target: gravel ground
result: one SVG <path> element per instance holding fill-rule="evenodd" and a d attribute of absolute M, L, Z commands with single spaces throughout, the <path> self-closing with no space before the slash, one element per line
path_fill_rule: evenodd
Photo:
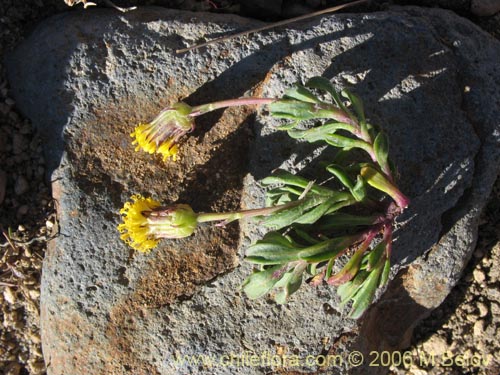
<path fill-rule="evenodd" d="M 39 303 L 41 266 L 47 243 L 57 232 L 57 224 L 40 141 L 30 122 L 17 111 L 15 102 L 10 96 L 4 66 L 0 58 L 0 324 L 0 370 L 4 374 L 45 374 L 45 367 L 41 350 L 39 328 Z M 415 359 L 411 365 L 391 369 L 393 374 L 500 374 L 500 290 L 500 182 L 496 187 L 484 214 L 477 249 L 461 281 L 442 306 L 418 327 L 414 336 L 413 347 L 408 350 Z M 1 0 L 0 5 L 0 52 L 2 56 L 22 40 L 36 23 L 49 16 L 69 9 L 63 0 Z M 257 9 L 260 14 L 266 14 L 268 19 L 275 19 L 282 15 L 291 16 L 310 11 L 321 5 L 335 5 L 333 1 L 317 0 L 284 1 L 281 9 L 276 7 L 277 1 L 238 2 L 234 1 L 156 0 L 129 3 L 153 4 L 198 11 L 218 11 L 249 15 L 256 11 L 255 6 L 249 8 L 249 4 L 261 3 L 270 8 L 264 11 Z M 453 354 L 478 355 L 484 360 L 480 365 L 463 368 L 457 364 L 449 367 L 421 363 L 421 353 L 444 353 L 448 351 Z M 411 1 L 420 5 L 450 4 L 455 11 L 470 18 L 496 37 L 500 38 L 500 13 L 490 17 L 472 17 L 467 12 L 470 1 L 428 1 Z M 372 5 L 370 9 L 377 9 L 378 5 Z"/>
<path fill-rule="evenodd" d="M 55 222 L 54 210 L 39 138 L 32 128 L 31 123 L 17 112 L 14 100 L 10 97 L 3 61 L 0 60 L 0 236 L 0 370 L 9 375 L 26 374 L 45 374 L 45 366 L 42 356 L 39 329 L 39 305 L 41 268 L 47 240 L 52 234 Z M 65 8 L 64 4 L 43 5 L 42 1 L 27 1 L 21 2 L 13 0 L 0 2 L 0 50 L 2 55 L 17 44 L 29 30 L 27 25 L 32 25 L 36 21 Z"/>

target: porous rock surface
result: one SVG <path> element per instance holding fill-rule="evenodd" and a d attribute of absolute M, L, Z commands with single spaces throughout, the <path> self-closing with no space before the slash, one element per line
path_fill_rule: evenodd
<path fill-rule="evenodd" d="M 291 370 L 314 372 L 320 368 L 311 356 L 337 354 L 344 359 L 330 364 L 343 372 L 375 373 L 384 369 L 368 368 L 369 351 L 399 348 L 406 344 L 414 325 L 445 298 L 458 279 L 475 245 L 478 217 L 499 171 L 500 44 L 467 21 L 445 11 L 398 7 L 383 13 L 329 16 L 177 56 L 175 49 L 227 33 L 261 25 L 256 22 L 232 16 L 186 13 L 158 8 L 142 8 L 126 14 L 97 10 L 59 15 L 43 23 L 8 59 L 9 75 L 17 103 L 38 128 L 44 139 L 59 216 L 60 236 L 53 241 L 44 261 L 41 304 L 43 348 L 49 374 L 261 374 L 279 370 L 280 359 Z M 347 318 L 332 287 L 304 287 L 283 307 L 267 299 L 250 301 L 237 289 L 252 268 L 241 261 L 244 249 L 260 229 L 248 224 L 223 228 L 202 227 L 194 236 L 183 240 L 165 241 L 149 255 L 134 253 L 117 237 L 118 210 L 132 193 L 149 193 L 163 201 L 187 201 L 198 211 L 225 210 L 259 205 L 263 194 L 254 182 L 279 166 L 298 171 L 314 161 L 323 150 L 295 144 L 269 127 L 275 122 L 246 108 L 220 111 L 200 119 L 197 129 L 182 147 L 182 160 L 174 164 L 134 151 L 128 135 L 137 122 L 151 119 L 163 106 L 183 98 L 189 105 L 247 95 L 279 96 L 291 83 L 317 75 L 325 76 L 341 87 L 349 87 L 364 99 L 368 117 L 387 131 L 391 140 L 391 156 L 398 168 L 401 188 L 413 201 L 399 221 L 394 252 L 392 281 L 377 302 L 358 323 Z M 353 349 L 365 353 L 364 366 L 352 367 L 348 360 Z M 299 363 L 285 359 L 293 355 L 300 357 Z"/>

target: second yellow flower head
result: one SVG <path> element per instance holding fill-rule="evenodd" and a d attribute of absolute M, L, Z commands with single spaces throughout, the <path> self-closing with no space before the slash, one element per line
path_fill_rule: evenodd
<path fill-rule="evenodd" d="M 122 216 L 123 223 L 119 224 L 117 228 L 121 234 L 120 238 L 133 248 L 142 252 L 148 252 L 156 246 L 161 238 L 182 238 L 187 237 L 193 234 L 198 224 L 197 219 L 198 215 L 194 212 L 190 206 L 185 204 L 176 204 L 166 207 L 161 206 L 159 202 L 151 198 L 146 198 L 139 195 L 135 195 L 131 197 L 132 202 L 126 202 L 120 212 Z"/>

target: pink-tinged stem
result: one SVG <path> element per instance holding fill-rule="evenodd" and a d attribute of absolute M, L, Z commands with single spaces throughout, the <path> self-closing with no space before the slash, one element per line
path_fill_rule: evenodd
<path fill-rule="evenodd" d="M 222 108 L 232 107 L 237 106 L 260 105 L 264 105 L 271 104 L 278 99 L 272 98 L 246 97 L 242 97 L 244 98 L 233 99 L 210 103 L 197 106 L 193 107 L 192 112 L 188 115 L 191 117 L 195 117 L 206 113 L 212 111 Z"/>
<path fill-rule="evenodd" d="M 374 228 L 375 229 L 371 229 L 365 234 L 365 238 L 364 240 L 360 246 L 360 248 L 362 252 L 366 251 L 378 232 L 378 230 Z"/>
<path fill-rule="evenodd" d="M 402 209 L 407 208 L 410 202 L 410 199 L 400 191 L 396 188 L 392 196 L 398 206 Z"/>

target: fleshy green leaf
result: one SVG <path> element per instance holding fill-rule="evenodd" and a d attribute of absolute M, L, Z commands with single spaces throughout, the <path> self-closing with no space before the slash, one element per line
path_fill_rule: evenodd
<path fill-rule="evenodd" d="M 335 164 L 331 164 L 326 167 L 326 170 L 335 176 L 344 186 L 350 190 L 355 186 L 345 171 L 341 166 Z"/>
<path fill-rule="evenodd" d="M 291 271 L 286 274 L 283 279 L 286 277 L 286 283 L 280 283 L 275 285 L 276 289 L 279 285 L 282 289 L 275 297 L 275 301 L 279 304 L 286 304 L 288 297 L 299 289 L 302 283 L 303 277 L 303 273 L 308 263 L 300 263 Z"/>
<path fill-rule="evenodd" d="M 298 197 L 299 196 L 302 194 L 303 190 L 300 190 L 291 186 L 287 185 L 280 187 L 280 189 L 281 191 L 291 193 Z"/>
<path fill-rule="evenodd" d="M 304 240 L 310 244 L 316 244 L 322 241 L 319 240 L 314 238 L 311 235 L 305 231 L 295 227 L 294 230 L 294 231 L 297 235 L 299 237 Z"/>
<path fill-rule="evenodd" d="M 324 197 L 313 196 L 309 198 L 304 198 L 301 202 L 297 201 L 297 205 L 290 208 L 286 208 L 279 211 L 269 216 L 265 217 L 262 221 L 262 225 L 277 230 L 292 224 L 295 222 L 307 212 L 314 207 L 324 202 L 328 198 Z"/>
<path fill-rule="evenodd" d="M 374 150 L 377 160 L 381 167 L 385 169 L 386 168 L 388 164 L 389 142 L 387 137 L 384 132 L 380 132 L 376 137 L 374 141 Z"/>
<path fill-rule="evenodd" d="M 317 206 L 304 214 L 295 220 L 294 223 L 303 224 L 313 224 L 323 216 L 335 202 L 336 201 L 331 201 L 329 200 Z"/>
<path fill-rule="evenodd" d="M 387 282 L 389 277 L 391 265 L 390 263 L 390 259 L 386 259 L 384 265 L 384 266 L 380 280 L 380 281 L 378 286 L 380 287 L 384 286 Z"/>
<path fill-rule="evenodd" d="M 325 261 L 338 256 L 342 252 L 354 242 L 357 237 L 353 236 L 342 236 L 344 237 L 333 238 L 305 248 L 300 251 L 298 255 L 301 259 L 310 262 L 318 262 Z"/>
<path fill-rule="evenodd" d="M 269 109 L 273 117 L 280 118 L 303 120 L 314 118 L 313 111 L 314 113 L 314 105 L 310 103 L 307 103 L 295 100 L 285 99 L 281 99 L 270 104 Z"/>
<path fill-rule="evenodd" d="M 325 141 L 328 136 L 334 133 L 339 130 L 345 130 L 349 132 L 354 135 L 356 134 L 355 128 L 351 125 L 346 123 L 340 122 L 330 122 L 323 125 L 304 130 L 296 130 L 298 129 L 289 130 L 288 133 L 291 138 L 298 139 L 303 139 L 311 143 L 319 141 Z"/>
<path fill-rule="evenodd" d="M 341 285 L 337 288 L 337 292 L 341 299 L 340 305 L 343 306 L 350 300 L 353 298 L 368 276 L 369 272 L 365 270 L 361 270 L 355 277 L 354 279 L 348 282 Z"/>
<path fill-rule="evenodd" d="M 285 170 L 281 169 L 277 169 L 273 174 L 261 180 L 261 184 L 265 185 L 278 184 L 283 184 L 296 186 L 304 188 L 308 187 L 309 181 L 304 178 L 291 173 Z"/>
<path fill-rule="evenodd" d="M 280 205 L 287 204 L 293 201 L 291 195 L 287 193 L 286 193 L 282 195 L 281 196 L 276 202 L 276 205 Z"/>
<path fill-rule="evenodd" d="M 329 93 L 332 97 L 337 106 L 346 112 L 349 113 L 339 94 L 336 90 L 332 83 L 327 79 L 323 77 L 314 77 L 309 79 L 305 86 L 315 88 Z"/>
<path fill-rule="evenodd" d="M 379 282 L 379 278 L 383 267 L 378 267 L 369 273 L 367 278 L 357 292 L 353 298 L 354 302 L 349 316 L 354 319 L 358 319 L 365 311 L 368 308 L 372 301 Z"/>
<path fill-rule="evenodd" d="M 349 138 L 350 137 L 343 136 L 336 134 L 330 134 L 324 139 L 327 143 L 333 146 L 341 148 L 359 148 L 364 150 L 370 153 L 371 147 L 367 142 L 361 140 Z"/>
<path fill-rule="evenodd" d="M 368 270 L 371 270 L 377 266 L 383 255 L 386 248 L 386 243 L 382 241 L 373 249 L 370 252 L 367 256 L 368 266 Z"/>
<path fill-rule="evenodd" d="M 273 275 L 277 272 L 284 266 L 282 265 L 276 265 L 261 271 L 256 272 L 246 278 L 241 287 L 246 294 L 250 299 L 256 299 L 261 297 L 271 290 L 275 284 L 280 280 Z"/>
<path fill-rule="evenodd" d="M 305 189 L 309 187 L 310 181 L 304 178 L 291 173 L 282 169 L 278 169 L 273 172 L 273 174 L 261 180 L 261 184 L 265 186 L 277 184 L 296 186 Z M 336 192 L 328 188 L 313 184 L 310 188 L 310 192 L 316 195 L 320 195 L 329 196 Z"/>
<path fill-rule="evenodd" d="M 351 195 L 346 193 L 348 196 L 348 198 L 335 204 L 331 206 L 325 214 L 326 215 L 332 214 L 333 213 L 341 209 L 341 208 L 349 206 L 355 203 L 356 203 L 356 201 Z"/>
<path fill-rule="evenodd" d="M 325 279 L 328 279 L 331 275 L 333 268 L 333 266 L 335 262 L 335 258 L 331 258 L 328 262 L 326 269 L 325 275 Z"/>
<path fill-rule="evenodd" d="M 358 118 L 360 123 L 365 123 L 366 121 L 364 111 L 363 104 L 360 98 L 347 90 L 343 90 L 341 93 L 345 98 L 349 99 L 356 114 Z"/>
<path fill-rule="evenodd" d="M 345 265 L 340 272 L 330 277 L 327 281 L 328 284 L 335 285 L 340 285 L 351 280 L 358 272 L 360 268 L 362 257 L 365 249 L 361 248 L 354 252 L 349 261 Z"/>
<path fill-rule="evenodd" d="M 277 126 L 275 129 L 279 130 L 286 131 L 290 130 L 296 127 L 300 122 L 300 120 L 295 120 L 297 121 L 294 121 Z M 284 118 L 288 118 L 286 117 L 281 117 Z M 278 117 L 277 115 L 276 117 Z"/>
<path fill-rule="evenodd" d="M 318 228 L 321 230 L 342 229 L 345 228 L 359 226 L 364 226 L 373 224 L 377 218 L 377 216 L 360 216 L 343 213 L 334 213 L 323 217 Z"/>
<path fill-rule="evenodd" d="M 366 187 L 365 183 L 363 179 L 359 174 L 357 177 L 357 181 L 356 183 L 351 190 L 351 192 L 355 199 L 359 202 L 363 201 L 366 197 L 367 194 Z"/>
<path fill-rule="evenodd" d="M 270 232 L 265 235 L 263 239 L 258 241 L 247 249 L 245 259 L 250 262 L 260 264 L 279 264 L 299 260 L 298 254 L 304 248 L 294 242 L 288 237 L 284 236 L 277 232 Z"/>
<path fill-rule="evenodd" d="M 313 103 L 319 103 L 320 101 L 313 93 L 308 90 L 303 86 L 299 85 L 297 85 L 293 87 L 286 90 L 284 96 L 287 98 L 293 99 L 304 102 Z"/>
<path fill-rule="evenodd" d="M 280 118 L 284 118 L 304 121 L 305 120 L 334 118 L 334 113 L 328 108 L 315 103 L 308 103 L 291 99 L 280 99 L 270 104 L 269 109 L 273 117 Z"/>

